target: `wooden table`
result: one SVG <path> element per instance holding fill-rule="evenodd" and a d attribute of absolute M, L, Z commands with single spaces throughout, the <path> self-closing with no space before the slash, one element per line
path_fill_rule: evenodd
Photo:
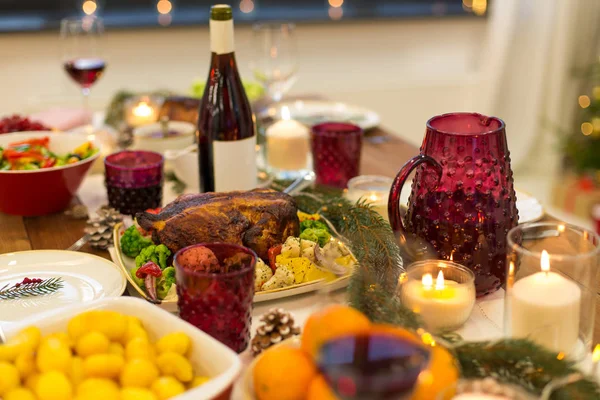
<path fill-rule="evenodd" d="M 9 252 L 40 249 L 66 249 L 82 236 L 86 221 L 73 219 L 61 213 L 42 217 L 25 217 L 11 216 L 0 213 L 0 254 Z M 364 142 L 361 164 L 361 174 L 373 174 L 394 177 L 397 172 L 406 161 L 418 153 L 418 148 L 402 139 L 394 136 L 381 129 L 370 131 Z M 600 303 L 597 303 L 596 320 L 594 334 L 594 343 L 600 342 Z M 81 251 L 95 254 L 110 259 L 108 252 L 95 250 L 86 245 Z"/>

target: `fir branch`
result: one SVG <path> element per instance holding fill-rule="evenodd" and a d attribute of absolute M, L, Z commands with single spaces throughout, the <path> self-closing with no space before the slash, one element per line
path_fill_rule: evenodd
<path fill-rule="evenodd" d="M 165 180 L 172 183 L 172 191 L 178 195 L 182 195 L 186 188 L 187 187 L 185 183 L 179 179 L 173 171 L 170 171 L 165 174 Z"/>
<path fill-rule="evenodd" d="M 10 286 L 8 284 L 1 288 L 0 289 L 0 300 L 8 300 L 29 297 L 40 296 L 50 294 L 56 292 L 64 286 L 64 281 L 59 277 L 42 280 L 41 282 L 34 282 Z"/>

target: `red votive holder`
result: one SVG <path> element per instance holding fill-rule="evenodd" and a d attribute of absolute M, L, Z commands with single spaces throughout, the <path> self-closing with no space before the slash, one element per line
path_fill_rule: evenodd
<path fill-rule="evenodd" d="M 354 177 L 359 175 L 360 161 L 363 131 L 360 127 L 352 124 L 346 123 L 327 122 L 316 125 L 312 127 L 311 138 L 311 147 L 313 155 L 313 166 L 316 177 L 317 184 L 341 188 L 345 188 L 349 180 Z"/>
<path fill-rule="evenodd" d="M 123 214 L 134 216 L 139 212 L 160 207 L 162 202 L 163 168 L 164 160 L 162 154 L 146 151 L 122 151 L 110 155 L 105 158 L 105 182 L 110 206 L 118 210 Z"/>
<path fill-rule="evenodd" d="M 241 246 L 221 243 L 191 245 L 177 252 L 174 257 L 179 312 L 182 319 L 200 329 L 239 353 L 246 349 L 250 341 L 251 317 L 254 292 L 254 275 L 257 256 L 252 250 Z"/>

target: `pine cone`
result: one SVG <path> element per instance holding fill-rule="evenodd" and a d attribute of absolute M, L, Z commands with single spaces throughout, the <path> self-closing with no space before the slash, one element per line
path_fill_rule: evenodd
<path fill-rule="evenodd" d="M 122 221 L 123 217 L 118 211 L 107 206 L 103 206 L 96 212 L 96 216 L 88 219 L 86 229 L 85 227 L 85 232 L 90 238 L 89 242 L 92 247 L 105 250 L 111 245 L 113 244 L 113 229 L 116 224 Z"/>
<path fill-rule="evenodd" d="M 271 346 L 291 337 L 300 334 L 300 327 L 295 326 L 293 315 L 281 308 L 272 308 L 267 313 L 260 317 L 261 323 L 257 329 L 256 335 L 252 340 L 251 345 L 252 351 L 255 356 Z"/>

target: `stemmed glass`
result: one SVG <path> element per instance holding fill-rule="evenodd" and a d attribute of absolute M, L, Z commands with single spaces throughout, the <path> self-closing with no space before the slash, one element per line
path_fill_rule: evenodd
<path fill-rule="evenodd" d="M 104 24 L 101 18 L 93 16 L 88 16 L 81 18 L 66 18 L 61 21 L 61 29 L 60 34 L 62 45 L 63 57 L 62 59 L 64 68 L 67 73 L 81 88 L 83 96 L 83 105 L 87 112 L 88 109 L 88 99 L 91 86 L 102 76 L 106 66 L 106 63 L 101 50 L 101 41 L 104 31 Z"/>
<path fill-rule="evenodd" d="M 254 42 L 254 60 L 251 64 L 251 68 L 254 76 L 264 87 L 269 96 L 276 102 L 280 101 L 285 93 L 290 89 L 297 79 L 296 75 L 297 69 L 297 51 L 294 24 L 286 23 L 279 24 L 257 24 L 253 26 Z"/>

